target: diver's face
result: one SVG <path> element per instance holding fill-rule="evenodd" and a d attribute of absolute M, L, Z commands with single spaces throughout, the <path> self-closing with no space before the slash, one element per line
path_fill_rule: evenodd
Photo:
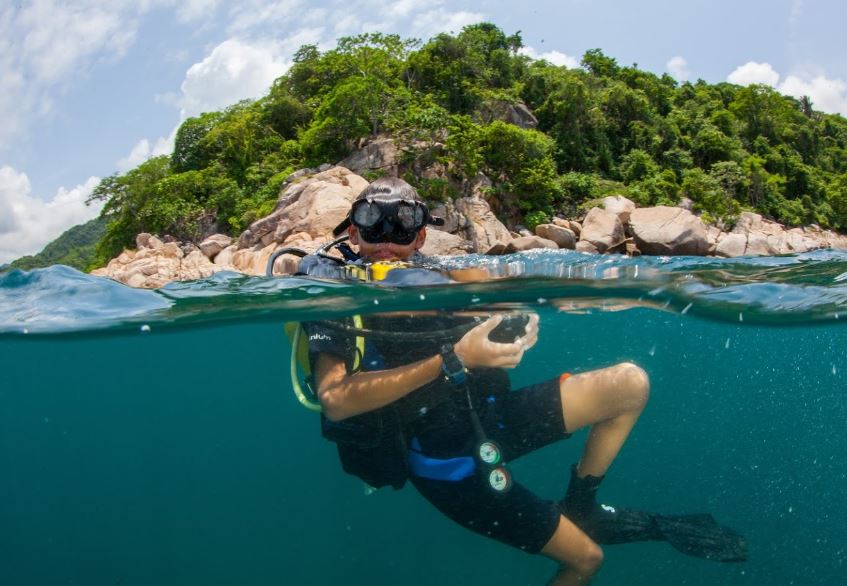
<path fill-rule="evenodd" d="M 391 242 L 382 242 L 374 243 L 364 240 L 355 225 L 351 225 L 348 230 L 350 243 L 358 246 L 359 255 L 364 259 L 368 261 L 404 261 L 411 257 L 412 254 L 423 246 L 426 238 L 426 228 L 421 228 L 414 240 L 408 244 L 399 244 Z"/>

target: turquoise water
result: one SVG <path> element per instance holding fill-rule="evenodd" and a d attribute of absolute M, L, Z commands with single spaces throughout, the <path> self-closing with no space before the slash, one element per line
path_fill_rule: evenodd
<path fill-rule="evenodd" d="M 361 482 L 340 472 L 333 446 L 320 438 L 317 418 L 296 403 L 288 378 L 288 349 L 282 322 L 381 310 L 488 307 L 493 303 L 529 307 L 541 315 L 541 340 L 512 374 L 515 385 L 631 359 L 649 371 L 653 387 L 651 402 L 600 492 L 608 502 L 667 512 L 708 512 L 748 537 L 751 560 L 741 564 L 718 564 L 683 556 L 662 542 L 610 546 L 596 584 L 834 584 L 843 581 L 847 556 L 845 348 L 847 340 L 847 253 L 826 252 L 766 259 L 616 259 L 557 253 L 527 254 L 495 259 L 462 259 L 453 263 L 484 263 L 503 279 L 491 283 L 409 289 L 228 275 L 153 291 L 138 291 L 62 268 L 0 274 L 0 528 L 0 583 L 7 585 L 66 585 L 397 584 L 538 585 L 551 576 L 554 564 L 470 534 L 442 517 L 410 487 L 365 495 Z M 559 498 L 565 490 L 568 466 L 577 459 L 585 436 L 581 434 L 512 464 L 514 476 L 546 497 Z"/>

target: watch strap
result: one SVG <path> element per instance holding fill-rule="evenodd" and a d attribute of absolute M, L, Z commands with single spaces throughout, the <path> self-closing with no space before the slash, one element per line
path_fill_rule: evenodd
<path fill-rule="evenodd" d="M 465 382 L 466 378 L 466 371 L 465 366 L 461 360 L 456 354 L 454 350 L 453 345 L 449 343 L 442 345 L 440 353 L 442 360 L 442 364 L 441 368 L 446 380 L 454 385 L 459 385 Z"/>

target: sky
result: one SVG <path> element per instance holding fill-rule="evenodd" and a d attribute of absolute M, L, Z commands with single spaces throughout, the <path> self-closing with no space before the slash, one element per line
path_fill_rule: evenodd
<path fill-rule="evenodd" d="M 847 116 L 847 66 L 839 29 L 847 19 L 847 3 L 837 0 L 543 0 L 518 3 L 502 0 L 244 0 L 237 2 L 215 0 L 0 0 L 0 264 L 37 252 L 67 229 L 97 216 L 100 208 L 83 203 L 102 177 L 127 171 L 151 156 L 169 153 L 179 124 L 188 117 L 223 108 L 241 99 L 261 97 L 290 65 L 293 53 L 303 44 L 316 44 L 323 50 L 332 48 L 338 37 L 376 31 L 427 40 L 439 32 L 459 32 L 464 25 L 491 21 L 508 34 L 520 31 L 528 56 L 575 68 L 586 50 L 599 48 L 623 65 L 633 65 L 656 74 L 669 73 L 680 81 L 767 83 L 785 94 L 811 97 L 816 109 Z"/>

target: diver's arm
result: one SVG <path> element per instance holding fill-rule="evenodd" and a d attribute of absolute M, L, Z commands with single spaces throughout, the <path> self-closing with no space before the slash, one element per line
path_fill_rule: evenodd
<path fill-rule="evenodd" d="M 393 402 L 420 388 L 441 376 L 443 360 L 438 354 L 410 364 L 390 369 L 349 374 L 343 359 L 325 353 L 319 355 L 315 367 L 315 379 L 317 383 L 317 394 L 326 417 L 336 421 L 377 409 Z M 495 316 L 470 330 L 454 346 L 455 353 L 467 368 L 488 367 L 513 368 L 520 362 L 525 351 L 534 345 L 537 340 L 537 315 L 531 318 L 525 335 L 516 342 L 508 344 L 493 342 L 487 336 L 502 322 L 502 316 Z"/>
<path fill-rule="evenodd" d="M 328 419 L 336 421 L 377 409 L 395 401 L 441 376 L 441 356 L 436 355 L 411 364 L 391 369 L 348 374 L 344 360 L 328 354 L 322 354 L 318 357 L 315 367 L 315 375 L 317 383 L 317 394 L 323 408 L 323 413 Z"/>

